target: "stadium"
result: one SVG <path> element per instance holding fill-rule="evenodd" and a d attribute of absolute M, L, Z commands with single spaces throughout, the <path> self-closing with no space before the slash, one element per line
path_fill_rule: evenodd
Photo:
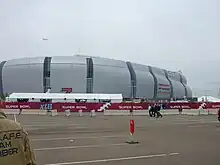
<path fill-rule="evenodd" d="M 143 65 L 127 61 L 123 61 L 98 57 L 78 55 L 72 56 L 37 57 L 16 59 L 0 62 L 0 94 L 9 94 L 14 92 L 19 93 L 40 93 L 45 92 L 50 88 L 52 93 L 57 93 L 66 91 L 76 93 L 103 93 L 114 94 L 121 93 L 124 98 L 140 98 L 157 100 L 161 100 L 173 98 L 177 98 L 179 99 L 187 97 L 188 98 L 192 97 L 192 92 L 190 88 L 187 84 L 187 80 L 185 76 L 180 73 L 166 70 L 151 66 Z"/>

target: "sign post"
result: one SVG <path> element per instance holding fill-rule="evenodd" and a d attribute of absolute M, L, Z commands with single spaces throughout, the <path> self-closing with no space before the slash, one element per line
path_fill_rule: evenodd
<path fill-rule="evenodd" d="M 139 143 L 137 140 L 136 141 L 133 135 L 135 130 L 134 121 L 135 120 L 130 120 L 129 133 L 130 131 L 130 140 L 127 140 L 127 143 L 130 144 L 135 144 Z"/>

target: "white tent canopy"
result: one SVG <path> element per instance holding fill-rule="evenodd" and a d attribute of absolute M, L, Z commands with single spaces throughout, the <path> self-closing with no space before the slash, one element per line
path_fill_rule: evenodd
<path fill-rule="evenodd" d="M 202 96 L 198 98 L 198 102 L 204 102 L 202 101 L 213 102 L 220 102 L 220 99 L 210 96 Z"/>
<path fill-rule="evenodd" d="M 104 94 L 86 93 L 12 93 L 8 98 L 9 101 L 14 101 L 18 99 L 31 99 L 33 98 L 34 100 L 43 99 L 62 100 L 73 100 L 77 99 L 92 100 L 117 100 L 121 102 L 123 99 L 122 94 Z"/>

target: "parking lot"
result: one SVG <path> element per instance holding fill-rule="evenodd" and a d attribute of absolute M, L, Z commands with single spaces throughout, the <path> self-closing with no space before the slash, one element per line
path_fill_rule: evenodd
<path fill-rule="evenodd" d="M 220 165 L 220 125 L 215 115 L 211 116 L 165 116 L 161 119 L 151 118 L 148 116 L 104 116 L 100 115 L 92 118 L 87 115 L 81 117 L 75 116 L 65 117 L 60 115 L 55 117 L 49 116 L 25 115 L 21 115 L 16 118 L 24 127 L 28 132 L 37 158 L 38 165 L 72 165 L 76 164 L 111 165 L 141 165 L 145 164 L 156 165 Z M 139 142 L 139 144 L 127 144 L 126 142 L 129 138 L 129 120 L 134 118 L 135 124 L 135 137 Z"/>

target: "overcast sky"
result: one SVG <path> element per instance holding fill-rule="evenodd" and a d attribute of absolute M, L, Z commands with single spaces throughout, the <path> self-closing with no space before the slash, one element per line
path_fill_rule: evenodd
<path fill-rule="evenodd" d="M 220 86 L 220 9 L 220 0 L 18 0 L 0 0 L 0 53 L 1 61 L 13 58 L 50 55 L 51 56 L 57 55 L 61 56 L 68 55 L 74 55 L 78 50 L 82 53 L 94 56 L 98 56 L 132 61 L 143 64 L 156 66 L 167 69 L 174 70 L 181 69 L 188 79 L 190 85 L 195 91 L 205 89 L 213 89 L 215 94 Z M 49 41 L 42 41 L 43 37 L 49 38 Z"/>

